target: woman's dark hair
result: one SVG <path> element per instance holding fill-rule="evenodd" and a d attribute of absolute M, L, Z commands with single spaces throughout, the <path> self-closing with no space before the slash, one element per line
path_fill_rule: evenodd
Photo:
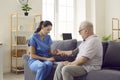
<path fill-rule="evenodd" d="M 38 33 L 42 28 L 42 26 L 45 27 L 52 26 L 52 23 L 51 22 L 46 20 L 47 21 L 41 21 L 38 27 L 34 33 Z"/>

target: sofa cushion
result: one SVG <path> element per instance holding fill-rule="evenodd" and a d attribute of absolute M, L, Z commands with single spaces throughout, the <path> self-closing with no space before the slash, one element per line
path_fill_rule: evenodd
<path fill-rule="evenodd" d="M 115 69 L 119 69 L 120 71 L 120 42 L 116 42 L 110 41 L 105 55 L 103 65 L 104 68 Z"/>
<path fill-rule="evenodd" d="M 64 40 L 60 41 L 62 40 L 54 41 L 51 47 L 52 51 L 57 49 L 64 50 L 71 50 L 75 49 L 77 44 L 77 40 L 75 39 L 72 39 L 68 40 Z"/>
<path fill-rule="evenodd" d="M 103 70 L 105 69 L 102 70 L 90 71 L 86 78 L 86 80 L 120 80 L 120 71 L 114 70 L 105 70 L 107 69 Z"/>
<path fill-rule="evenodd" d="M 53 51 L 57 49 L 68 51 L 66 50 L 74 50 L 77 46 L 77 40 L 75 39 L 71 39 L 69 40 L 65 40 L 59 41 L 61 40 L 57 41 L 54 41 L 51 47 L 52 52 Z M 73 61 L 75 58 L 75 56 L 68 57 L 62 56 L 54 56 L 55 60 L 58 61 L 66 61 L 64 60 Z"/>
<path fill-rule="evenodd" d="M 77 47 L 79 47 L 79 45 L 80 45 L 82 41 L 77 41 Z"/>
<path fill-rule="evenodd" d="M 102 42 L 103 50 L 103 60 L 104 58 L 107 50 L 108 44 L 108 42 Z"/>

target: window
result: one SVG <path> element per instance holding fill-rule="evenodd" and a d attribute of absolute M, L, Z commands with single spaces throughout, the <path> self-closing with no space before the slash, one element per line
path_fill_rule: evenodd
<path fill-rule="evenodd" d="M 50 33 L 50 35 L 52 36 L 52 40 L 55 36 L 55 16 L 54 12 L 55 14 L 54 10 L 55 12 L 54 7 L 54 0 L 42 0 L 42 20 L 50 20 L 51 21 L 53 25 L 52 30 Z"/>
<path fill-rule="evenodd" d="M 45 20 L 50 20 L 52 22 L 53 26 L 53 28 L 50 34 L 51 35 L 53 39 L 61 39 L 62 37 L 62 33 L 70 33 L 74 34 L 74 0 L 42 0 L 42 17 L 43 15 L 42 19 Z"/>

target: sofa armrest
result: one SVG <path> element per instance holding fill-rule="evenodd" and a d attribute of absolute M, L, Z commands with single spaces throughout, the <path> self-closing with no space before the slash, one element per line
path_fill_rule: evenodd
<path fill-rule="evenodd" d="M 24 54 L 22 57 L 24 61 L 24 80 L 35 80 L 35 75 L 36 73 L 30 70 L 29 66 L 28 65 L 28 61 L 30 57 L 29 54 Z"/>
<path fill-rule="evenodd" d="M 28 61 L 30 57 L 29 54 L 25 54 L 21 57 L 26 61 Z"/>

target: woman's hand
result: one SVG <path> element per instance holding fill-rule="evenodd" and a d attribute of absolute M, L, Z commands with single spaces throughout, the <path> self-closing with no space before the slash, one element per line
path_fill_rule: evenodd
<path fill-rule="evenodd" d="M 71 56 L 72 52 L 73 51 L 62 51 L 58 49 L 56 50 L 55 51 L 56 56 L 57 55 L 66 56 Z"/>
<path fill-rule="evenodd" d="M 47 58 L 47 61 L 51 61 L 54 62 L 55 61 L 54 57 L 49 57 L 51 58 Z"/>

